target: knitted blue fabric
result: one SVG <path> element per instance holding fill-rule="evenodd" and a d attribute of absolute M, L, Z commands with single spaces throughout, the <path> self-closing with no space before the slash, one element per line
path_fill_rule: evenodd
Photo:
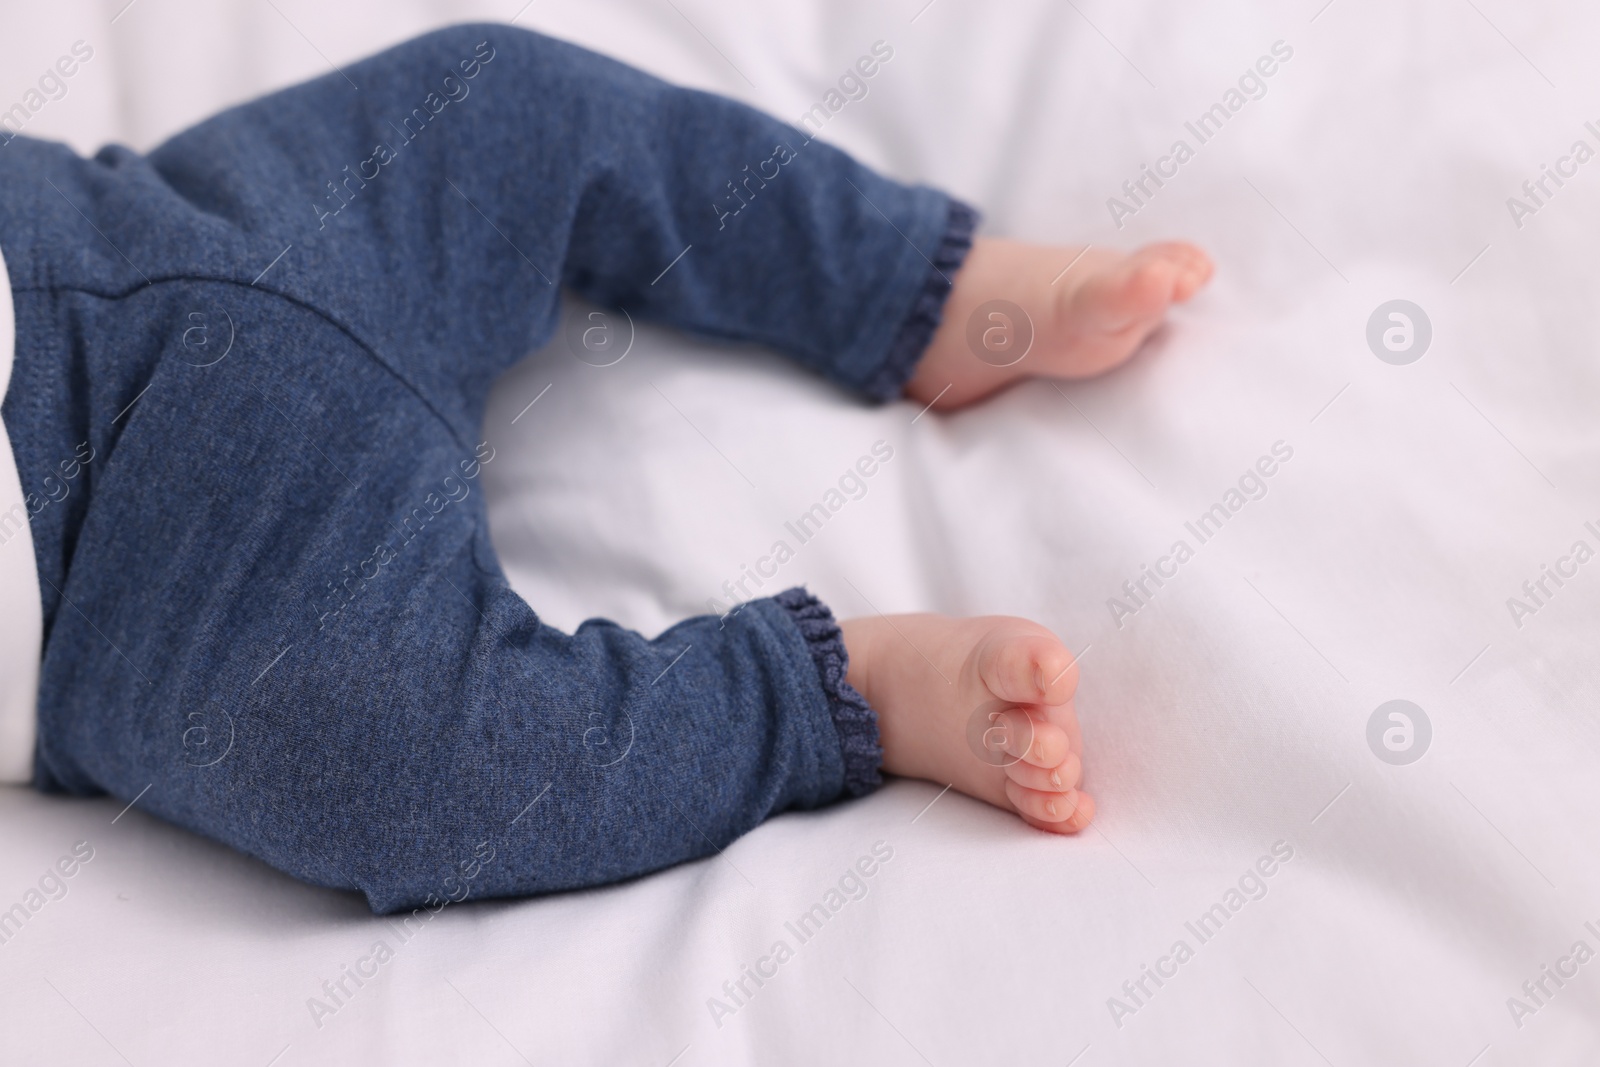
<path fill-rule="evenodd" d="M 579 48 L 504 25 L 450 28 L 214 118 L 145 155 L 112 146 L 90 159 L 24 136 L 0 144 L 0 236 L 13 282 L 18 352 L 3 409 L 27 498 L 46 621 L 34 779 L 42 790 L 112 794 L 317 885 L 361 890 L 376 911 L 599 885 L 711 854 L 773 814 L 870 790 L 879 762 L 874 715 L 846 681 L 847 655 L 828 609 L 801 590 L 751 602 L 730 618 L 690 618 L 651 640 L 601 619 L 564 634 L 510 590 L 492 547 L 479 476 L 497 458 L 480 431 L 491 383 L 553 333 L 562 289 L 702 334 L 765 343 L 846 389 L 880 400 L 897 393 L 926 344 L 971 233 L 971 213 L 935 190 L 898 184 L 746 106 L 665 83 Z M 62 461 L 90 455 L 62 494 Z"/>

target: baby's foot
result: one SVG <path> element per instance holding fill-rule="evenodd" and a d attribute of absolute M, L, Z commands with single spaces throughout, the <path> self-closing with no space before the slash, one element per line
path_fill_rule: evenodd
<path fill-rule="evenodd" d="M 1020 815 L 1030 825 L 1053 832 L 1074 833 L 1088 824 L 1095 811 L 1093 800 L 1078 787 L 1082 771 L 1082 742 L 1072 702 L 1077 683 L 1076 659 L 1049 630 L 1026 620 L 1000 616 L 960 619 L 931 613 L 853 619 L 841 624 L 850 660 L 848 679 L 877 711 L 886 772 L 951 785 L 964 793 Z"/>
<path fill-rule="evenodd" d="M 1163 320 L 1170 305 L 1187 300 L 1212 277 L 1213 263 L 1199 247 L 1181 242 L 1155 243 L 1129 254 L 1096 248 L 1078 249 L 1033 245 L 998 239 L 977 239 L 956 278 L 940 326 L 905 390 L 909 397 L 942 409 L 962 406 L 1024 377 L 1082 378 L 1105 372 L 1127 359 Z"/>

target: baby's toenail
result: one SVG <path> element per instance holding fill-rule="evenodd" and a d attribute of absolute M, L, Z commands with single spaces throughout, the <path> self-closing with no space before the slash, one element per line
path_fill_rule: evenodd
<path fill-rule="evenodd" d="M 1056 802 L 1053 800 L 1047 802 L 1045 806 L 1047 813 L 1053 816 L 1057 814 Z"/>
<path fill-rule="evenodd" d="M 1062 785 L 1062 782 L 1058 772 L 1052 771 L 1050 778 L 1051 782 L 1058 787 Z"/>

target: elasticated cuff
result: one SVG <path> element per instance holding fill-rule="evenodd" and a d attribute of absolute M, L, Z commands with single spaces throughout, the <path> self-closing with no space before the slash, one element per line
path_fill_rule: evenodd
<path fill-rule="evenodd" d="M 820 677 L 838 739 L 844 766 L 844 786 L 850 796 L 861 796 L 874 790 L 882 784 L 880 769 L 882 758 L 876 714 L 864 698 L 846 679 L 849 662 L 841 631 L 830 609 L 804 588 L 795 587 L 778 594 L 772 599 L 788 612 L 806 641 Z"/>
<path fill-rule="evenodd" d="M 944 305 L 952 288 L 952 279 L 962 266 L 970 250 L 979 215 L 973 207 L 952 198 L 949 203 L 945 233 L 931 259 L 932 264 L 912 308 L 897 332 L 878 371 L 862 388 L 868 397 L 878 401 L 887 401 L 899 397 L 940 324 Z"/>

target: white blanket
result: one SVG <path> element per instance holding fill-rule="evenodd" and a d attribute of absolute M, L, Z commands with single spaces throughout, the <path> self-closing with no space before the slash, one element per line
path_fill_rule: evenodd
<path fill-rule="evenodd" d="M 765 354 L 641 328 L 627 358 L 604 369 L 577 361 L 560 340 L 507 376 L 491 409 L 493 535 L 516 588 L 556 626 L 603 614 L 652 633 L 716 597 L 877 440 L 894 458 L 766 587 L 806 582 L 844 615 L 917 609 L 1025 614 L 1052 627 L 1084 656 L 1079 703 L 1100 819 L 1078 839 L 1055 839 L 940 787 L 898 781 L 868 800 L 775 819 L 714 858 L 622 886 L 542 900 L 451 907 L 410 933 L 368 914 L 358 897 L 312 889 L 117 803 L 0 793 L 0 905 L 40 903 L 0 951 L 0 1058 L 8 1063 L 697 1064 L 1592 1064 L 1600 1047 L 1600 733 L 1594 715 L 1600 622 L 1600 374 L 1592 357 L 1600 193 L 1594 50 L 1600 19 L 1570 3 L 1558 18 L 1498 0 L 1300 4 L 910 0 L 772 5 L 694 0 L 445 4 L 111 0 L 8 11 L 0 38 L 0 109 L 80 38 L 97 56 L 27 132 L 146 146 L 207 113 L 452 19 L 508 17 L 797 120 L 878 40 L 895 51 L 862 98 L 831 116 L 825 136 L 901 177 L 940 184 L 984 207 L 990 234 L 1123 247 L 1170 235 L 1200 240 L 1219 260 L 1217 282 L 1125 369 L 1091 384 L 1026 386 L 955 417 L 860 405 Z M 1392 299 L 1422 308 L 1432 336 L 1419 360 L 1422 317 L 1368 319 Z"/>

